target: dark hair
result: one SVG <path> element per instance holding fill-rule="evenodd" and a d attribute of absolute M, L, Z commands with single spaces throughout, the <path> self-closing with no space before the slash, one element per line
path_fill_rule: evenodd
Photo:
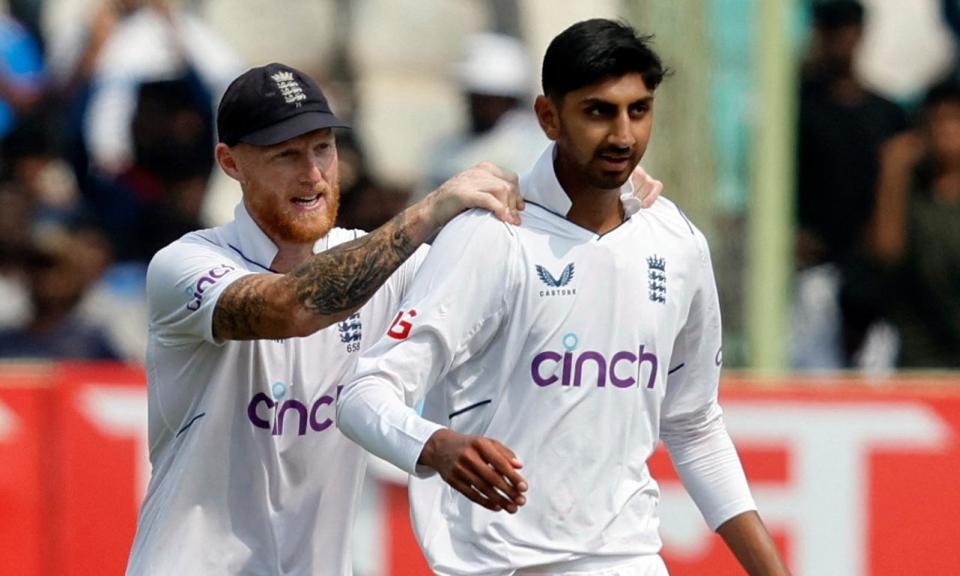
<path fill-rule="evenodd" d="M 813 4 L 813 19 L 815 26 L 819 29 L 830 31 L 839 29 L 848 26 L 862 26 L 864 19 L 864 9 L 861 3 L 855 0 L 827 0 Z"/>
<path fill-rule="evenodd" d="M 565 94 L 609 77 L 617 77 L 634 72 L 640 73 L 648 89 L 654 91 L 668 72 L 657 55 L 650 46 L 652 36 L 640 36 L 629 24 L 605 19 L 591 19 L 575 23 L 553 39 L 544 56 L 542 74 L 542 85 L 544 94 L 554 99 L 561 99 Z"/>

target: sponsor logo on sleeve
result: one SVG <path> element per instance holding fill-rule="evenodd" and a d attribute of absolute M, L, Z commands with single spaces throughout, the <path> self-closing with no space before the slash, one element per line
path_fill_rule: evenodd
<path fill-rule="evenodd" d="M 191 311 L 196 311 L 201 307 L 205 291 L 209 288 L 214 285 L 222 278 L 235 269 L 232 265 L 221 264 L 216 266 L 201 276 L 194 284 L 187 287 L 185 291 L 189 298 L 186 308 Z"/>
<path fill-rule="evenodd" d="M 396 340 L 404 340 L 409 336 L 413 327 L 412 320 L 418 315 L 416 310 L 405 311 L 401 310 L 397 315 L 387 332 L 387 336 Z"/>
<path fill-rule="evenodd" d="M 575 265 L 572 261 L 565 266 L 558 277 L 554 277 L 552 273 L 546 268 L 540 265 L 535 266 L 536 273 L 542 283 L 549 288 L 545 290 L 540 290 L 539 297 L 554 296 L 576 295 L 576 288 L 572 287 L 567 287 L 573 279 L 575 274 Z"/>
<path fill-rule="evenodd" d="M 532 379 L 538 387 L 547 388 L 555 384 L 567 387 L 593 386 L 606 389 L 608 381 L 613 388 L 635 388 L 645 384 L 647 389 L 653 389 L 657 381 L 659 362 L 656 353 L 646 350 L 646 345 L 640 345 L 636 351 L 623 350 L 608 355 L 592 350 L 577 351 L 579 340 L 575 333 L 566 333 L 562 339 L 563 351 L 547 350 L 536 354 L 533 358 L 530 370 Z"/>

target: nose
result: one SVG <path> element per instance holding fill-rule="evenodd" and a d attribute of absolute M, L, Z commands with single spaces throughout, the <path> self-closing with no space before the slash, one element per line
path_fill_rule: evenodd
<path fill-rule="evenodd" d="M 623 112 L 616 117 L 613 121 L 609 137 L 610 144 L 624 148 L 630 148 L 636 143 L 636 139 L 633 133 L 632 126 L 632 121 L 628 112 Z"/>
<path fill-rule="evenodd" d="M 315 160 L 310 163 L 309 169 L 307 174 L 308 178 L 311 182 L 318 182 L 327 179 L 323 169 L 321 167 Z"/>
<path fill-rule="evenodd" d="M 329 166 L 329 162 L 325 162 L 324 159 L 316 155 L 310 154 L 306 160 L 306 170 L 304 174 L 304 179 L 311 184 L 315 184 L 319 182 L 327 180 L 327 173 Z"/>

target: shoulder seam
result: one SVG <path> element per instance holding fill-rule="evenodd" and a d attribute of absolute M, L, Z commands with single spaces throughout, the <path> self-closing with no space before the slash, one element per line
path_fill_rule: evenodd
<path fill-rule="evenodd" d="M 674 206 L 687 225 L 690 232 L 693 236 L 697 236 L 696 235 L 695 229 L 692 223 L 680 207 L 674 203 Z"/>

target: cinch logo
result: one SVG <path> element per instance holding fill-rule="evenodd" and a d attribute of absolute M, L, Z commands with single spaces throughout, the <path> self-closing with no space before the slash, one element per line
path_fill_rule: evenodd
<path fill-rule="evenodd" d="M 605 387 L 608 379 L 613 386 L 619 388 L 637 387 L 645 364 L 649 365 L 649 373 L 646 383 L 648 390 L 655 386 L 659 363 L 656 353 L 645 351 L 645 345 L 641 345 L 636 353 L 629 351 L 615 352 L 609 360 L 600 352 L 588 350 L 577 354 L 578 337 L 570 332 L 563 337 L 564 352 L 548 351 L 541 352 L 535 355 L 531 364 L 531 375 L 534 382 L 541 387 L 547 387 L 559 381 L 562 386 L 581 386 L 587 365 L 592 365 L 591 373 L 595 375 L 596 380 L 587 384 L 594 384 L 600 388 Z"/>
<path fill-rule="evenodd" d="M 273 398 L 262 392 L 255 394 L 247 406 L 247 416 L 251 423 L 258 428 L 269 430 L 273 436 L 281 436 L 284 432 L 284 426 L 286 419 L 291 412 L 296 414 L 297 435 L 302 436 L 306 434 L 308 425 L 314 432 L 322 432 L 334 425 L 333 418 L 327 417 L 320 419 L 320 411 L 325 407 L 329 407 L 332 411 L 337 398 L 327 395 L 321 396 L 309 406 L 293 398 L 284 400 L 289 387 L 283 382 L 275 382 L 271 388 Z M 336 392 L 338 397 L 342 386 L 338 386 Z"/>
<path fill-rule="evenodd" d="M 541 290 L 538 294 L 542 297 L 546 296 L 569 295 L 576 295 L 576 289 L 572 288 L 560 290 L 558 289 L 566 286 L 570 283 L 574 276 L 575 270 L 575 264 L 571 262 L 562 271 L 559 278 L 555 278 L 546 268 L 540 265 L 535 266 L 536 271 L 539 278 L 545 285 L 551 288 L 556 288 L 553 290 Z"/>
<path fill-rule="evenodd" d="M 194 311 L 198 310 L 202 303 L 203 294 L 206 289 L 215 283 L 229 272 L 235 270 L 235 268 L 224 263 L 213 268 L 203 276 L 192 286 L 188 286 L 184 292 L 192 299 L 186 304 L 187 309 Z"/>

